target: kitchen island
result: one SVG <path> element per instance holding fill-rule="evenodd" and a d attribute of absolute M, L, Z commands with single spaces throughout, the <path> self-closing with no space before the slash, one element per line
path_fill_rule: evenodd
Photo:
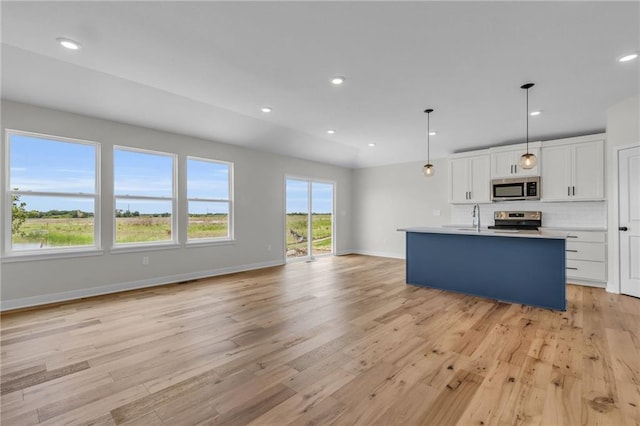
<path fill-rule="evenodd" d="M 565 290 L 566 276 L 565 254 L 566 234 L 558 232 L 479 230 L 471 228 L 429 227 L 398 229 L 406 233 L 406 283 L 415 285 L 430 287 L 510 302 L 560 310 L 566 310 L 566 294 Z"/>

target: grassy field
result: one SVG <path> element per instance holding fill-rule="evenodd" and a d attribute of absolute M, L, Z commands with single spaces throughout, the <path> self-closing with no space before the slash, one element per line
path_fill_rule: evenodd
<path fill-rule="evenodd" d="M 83 245 L 92 245 L 94 242 L 94 225 L 93 218 L 52 218 L 32 219 L 34 218 L 25 220 L 20 230 L 24 235 L 13 235 L 12 244 L 17 247 L 26 246 L 29 248 L 44 247 L 57 247 Z"/>
<path fill-rule="evenodd" d="M 56 247 L 87 245 L 92 245 L 94 241 L 94 231 L 93 218 L 47 218 L 45 219 L 27 219 L 20 229 L 23 235 L 13 235 L 13 245 L 17 248 Z M 171 218 L 164 217 L 139 216 L 141 217 L 116 217 L 116 243 L 125 243 L 159 241 L 166 241 L 171 239 Z M 209 216 L 193 216 L 189 218 L 188 231 L 189 238 L 204 238 L 225 237 L 228 232 L 227 215 L 211 215 Z"/>
<path fill-rule="evenodd" d="M 44 247 L 57 247 L 89 245 L 94 244 L 94 225 L 93 218 L 57 218 L 35 219 L 26 219 L 20 230 L 24 235 L 13 235 L 12 241 L 15 249 L 22 249 Z M 171 217 L 162 217 L 142 216 L 138 217 L 116 217 L 116 244 L 171 240 Z M 193 216 L 189 217 L 188 232 L 189 238 L 209 238 L 224 237 L 228 235 L 228 219 L 226 215 L 212 215 L 208 216 Z M 287 214 L 286 242 L 288 257 L 307 256 L 307 214 Z M 312 214 L 312 245 L 314 254 L 330 253 L 332 246 L 332 219 L 330 214 Z"/>
<path fill-rule="evenodd" d="M 306 214 L 287 214 L 286 231 L 287 257 L 296 257 L 307 256 L 307 231 L 308 223 Z M 314 254 L 330 253 L 332 248 L 332 219 L 331 214 L 312 214 L 312 250 Z"/>

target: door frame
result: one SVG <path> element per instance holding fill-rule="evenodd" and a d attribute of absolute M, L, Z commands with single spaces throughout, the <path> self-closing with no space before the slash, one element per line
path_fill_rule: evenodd
<path fill-rule="evenodd" d="M 604 175 L 610 177 L 610 184 L 608 190 L 608 228 L 607 232 L 608 236 L 607 240 L 608 244 L 608 259 L 607 263 L 608 269 L 608 279 L 606 287 L 606 292 L 621 294 L 620 259 L 619 217 L 619 163 L 620 151 L 632 148 L 640 147 L 640 142 L 616 146 L 612 147 L 611 151 L 612 155 L 609 156 L 609 172 Z"/>
<path fill-rule="evenodd" d="M 317 257 L 335 256 L 337 251 L 337 237 L 336 233 L 337 225 L 336 204 L 337 196 L 337 182 L 332 180 L 313 178 L 313 177 L 290 174 L 285 174 L 283 181 L 284 204 L 283 225 L 284 232 L 283 233 L 284 238 L 282 247 L 284 256 L 285 263 L 301 261 L 307 261 L 312 260 L 317 256 L 314 256 L 311 250 L 308 255 L 303 257 L 288 259 L 286 254 L 287 248 L 286 235 L 287 229 L 286 231 L 287 214 L 286 210 L 287 202 L 287 179 L 305 181 L 311 184 L 315 182 L 330 184 L 333 186 L 332 201 L 332 223 L 331 227 L 332 237 L 332 252 L 329 254 L 322 254 Z M 309 205 L 312 206 L 312 194 L 310 190 L 309 194 Z M 309 226 L 311 226 L 311 220 L 309 220 Z M 311 241 L 309 241 L 309 246 L 311 247 Z M 309 215 L 311 215 L 312 211 L 309 211 Z M 308 186 L 311 189 L 312 184 Z"/>

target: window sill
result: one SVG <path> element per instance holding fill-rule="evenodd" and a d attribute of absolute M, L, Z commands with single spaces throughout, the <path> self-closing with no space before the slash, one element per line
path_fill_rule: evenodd
<path fill-rule="evenodd" d="M 138 252 L 156 251 L 163 250 L 170 250 L 179 249 L 180 245 L 172 242 L 171 243 L 161 244 L 156 243 L 147 245 L 141 244 L 123 245 L 112 248 L 110 251 L 111 254 L 120 254 Z"/>
<path fill-rule="evenodd" d="M 196 240 L 188 241 L 185 245 L 186 248 L 198 248 L 211 246 L 232 245 L 236 243 L 236 239 L 229 239 L 219 240 L 210 239 L 206 240 Z"/>
<path fill-rule="evenodd" d="M 1 263 L 27 262 L 32 261 L 51 260 L 69 258 L 75 258 L 95 256 L 101 256 L 104 254 L 104 250 L 93 249 L 86 249 L 88 250 L 60 251 L 55 251 L 44 253 L 32 252 L 34 251 L 26 252 L 13 252 L 2 256 Z"/>

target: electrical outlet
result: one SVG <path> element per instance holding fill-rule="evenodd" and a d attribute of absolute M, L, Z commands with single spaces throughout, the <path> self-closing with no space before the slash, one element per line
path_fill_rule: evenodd
<path fill-rule="evenodd" d="M 142 264 L 145 265 L 149 265 L 149 257 L 147 256 L 143 256 L 142 259 Z"/>

